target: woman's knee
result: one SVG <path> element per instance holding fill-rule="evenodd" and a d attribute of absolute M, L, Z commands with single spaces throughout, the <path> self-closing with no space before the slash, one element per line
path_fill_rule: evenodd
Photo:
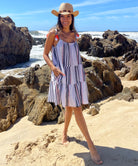
<path fill-rule="evenodd" d="M 73 109 L 75 114 L 79 114 L 82 113 L 82 109 L 81 106 L 79 107 L 74 107 Z"/>

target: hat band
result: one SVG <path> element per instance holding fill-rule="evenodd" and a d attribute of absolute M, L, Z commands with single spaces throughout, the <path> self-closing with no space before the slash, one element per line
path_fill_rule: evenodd
<path fill-rule="evenodd" d="M 63 10 L 61 11 L 58 12 L 61 13 L 67 12 L 72 13 L 72 11 L 68 10 Z"/>

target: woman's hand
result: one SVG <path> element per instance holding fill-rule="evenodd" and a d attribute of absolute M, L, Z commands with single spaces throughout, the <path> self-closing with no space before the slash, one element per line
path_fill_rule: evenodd
<path fill-rule="evenodd" d="M 59 68 L 55 67 L 54 66 L 51 70 L 53 71 L 55 76 L 58 77 L 60 74 L 64 76 L 66 75 L 62 72 L 61 71 Z"/>

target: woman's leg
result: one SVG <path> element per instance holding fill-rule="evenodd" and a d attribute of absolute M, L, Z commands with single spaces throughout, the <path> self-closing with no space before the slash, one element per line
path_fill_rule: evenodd
<path fill-rule="evenodd" d="M 76 107 L 72 108 L 74 109 L 75 118 L 78 125 L 81 131 L 85 137 L 86 140 L 90 151 L 91 157 L 94 162 L 99 165 L 103 163 L 101 160 L 99 155 L 96 149 L 96 148 L 93 143 L 90 137 L 86 124 L 82 111 L 82 108 L 80 107 Z"/>
<path fill-rule="evenodd" d="M 62 139 L 63 144 L 64 144 L 68 143 L 67 136 L 68 127 L 72 116 L 72 107 L 66 107 L 65 110 L 65 119 L 63 133 L 63 141 Z"/>

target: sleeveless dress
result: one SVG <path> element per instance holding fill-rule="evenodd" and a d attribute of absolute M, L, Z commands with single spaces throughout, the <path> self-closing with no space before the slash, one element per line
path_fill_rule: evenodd
<path fill-rule="evenodd" d="M 80 104 L 89 104 L 88 99 L 88 90 L 86 81 L 85 77 L 85 73 L 83 67 L 81 58 L 78 45 L 76 41 L 72 43 L 69 43 L 59 39 L 57 45 L 52 47 L 52 60 L 54 65 L 62 71 L 65 75 L 66 76 L 64 76 L 60 74 L 57 78 L 52 70 L 51 75 L 51 80 L 49 86 L 48 98 L 48 102 L 52 102 L 56 105 L 58 105 L 62 104 L 63 107 L 67 106 L 74 107 L 78 107 L 82 105 Z"/>

